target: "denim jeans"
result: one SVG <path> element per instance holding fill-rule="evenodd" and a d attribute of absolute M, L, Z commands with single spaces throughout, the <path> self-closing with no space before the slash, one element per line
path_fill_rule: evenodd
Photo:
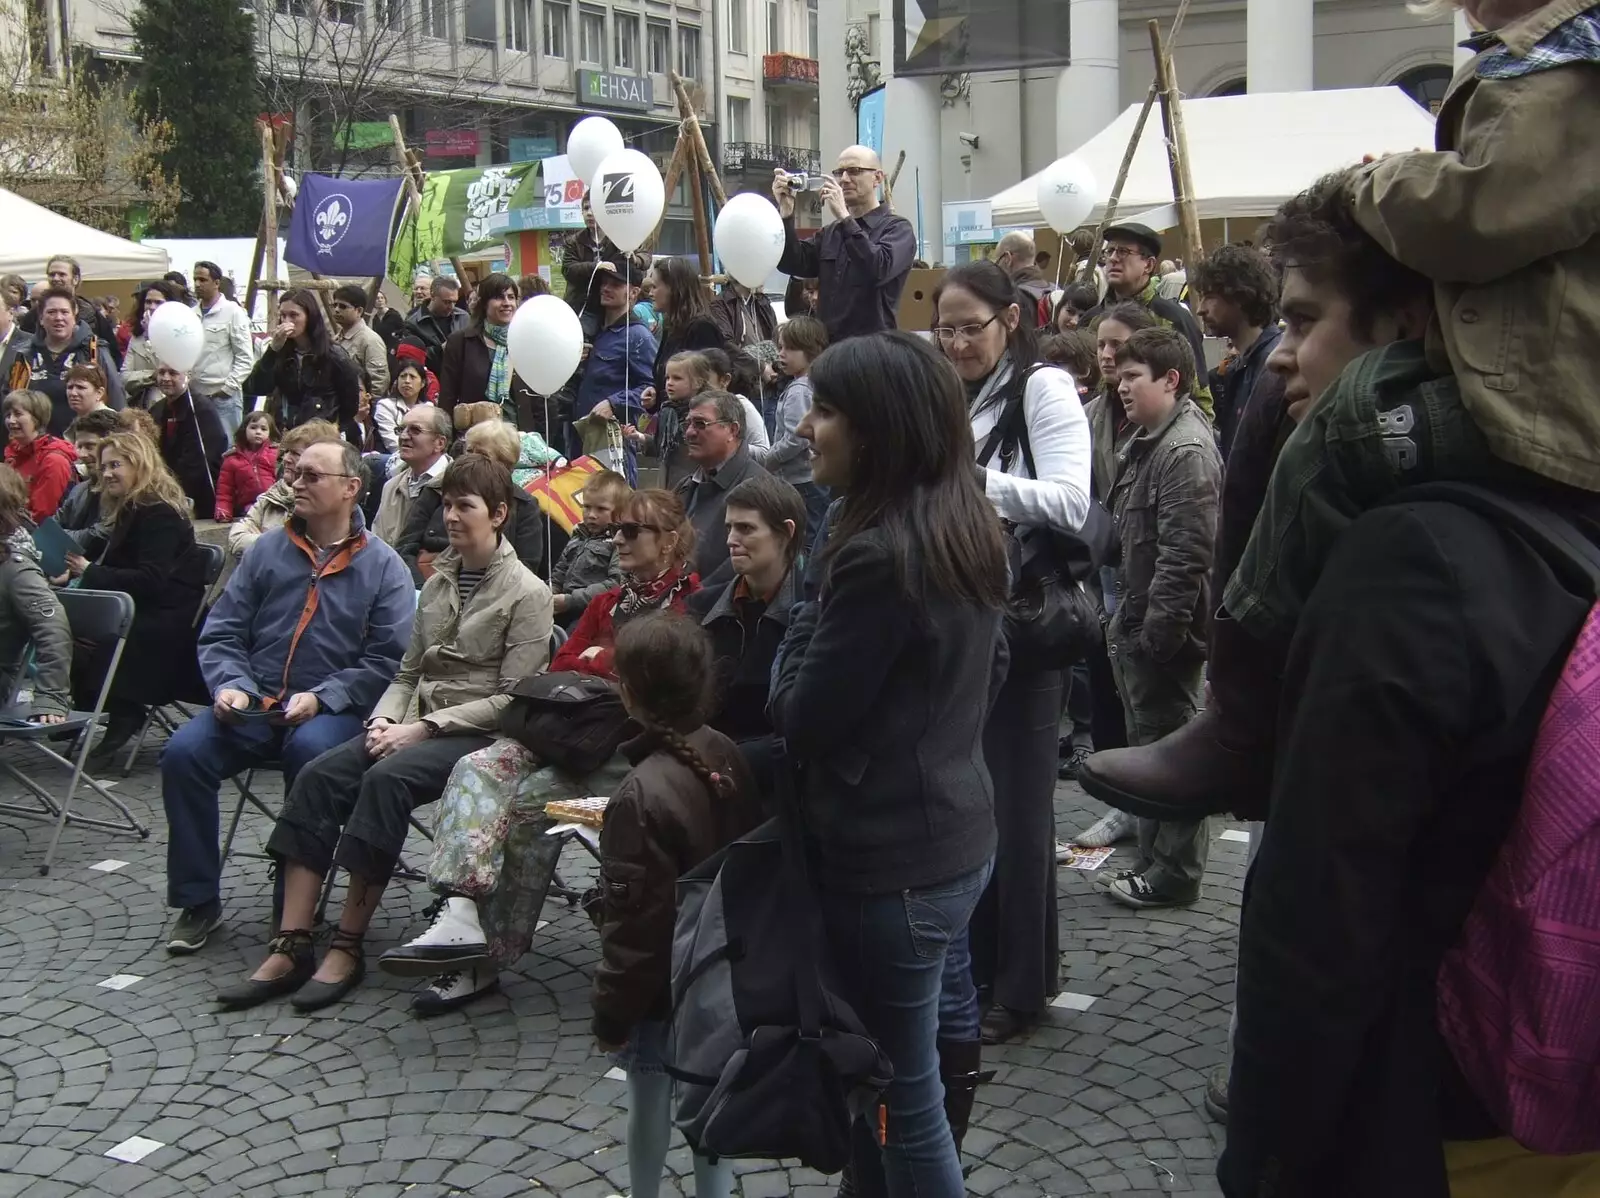
<path fill-rule="evenodd" d="M 362 717 L 354 714 L 320 714 L 296 728 L 283 728 L 255 723 L 224 725 L 206 708 L 180 727 L 167 744 L 161 758 L 163 797 L 169 829 L 168 862 L 168 906 L 181 908 L 197 906 L 219 898 L 221 868 L 219 790 L 223 781 L 247 769 L 276 763 L 282 766 L 286 794 L 302 768 L 323 752 L 361 733 Z"/>
<path fill-rule="evenodd" d="M 244 413 L 242 396 L 220 394 L 212 397 L 212 404 L 230 441 L 242 422 Z"/>
<path fill-rule="evenodd" d="M 882 1098 L 887 1109 L 882 1157 L 888 1195 L 893 1198 L 962 1198 L 966 1190 L 944 1109 L 937 1050 L 940 1027 L 940 1000 L 948 950 L 965 928 L 989 875 L 988 864 L 956 878 L 931 886 L 887 894 L 822 893 L 820 897 L 825 930 L 847 996 L 892 1063 L 896 1076 Z"/>
<path fill-rule="evenodd" d="M 1400 488 L 1425 481 L 1482 479 L 1495 473 L 1495 461 L 1482 434 L 1465 409 L 1454 376 L 1439 376 L 1420 341 L 1401 341 L 1371 351 L 1349 365 L 1288 438 L 1273 469 L 1266 496 L 1241 559 L 1225 591 L 1223 606 L 1244 631 L 1278 651 L 1286 651 L 1300 614 L 1339 535 L 1360 515 Z"/>

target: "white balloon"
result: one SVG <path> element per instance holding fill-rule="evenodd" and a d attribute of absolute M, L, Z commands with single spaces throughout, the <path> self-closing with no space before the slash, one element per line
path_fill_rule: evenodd
<path fill-rule="evenodd" d="M 606 157 L 591 177 L 591 203 L 598 225 L 616 246 L 625 253 L 635 250 L 654 232 L 663 214 L 665 202 L 664 180 L 654 162 L 638 150 L 623 149 Z"/>
<path fill-rule="evenodd" d="M 594 173 L 604 159 L 624 148 L 623 137 L 617 127 L 607 118 L 592 115 L 577 123 L 568 136 L 567 157 L 574 175 L 586 183 L 594 177 Z"/>
<path fill-rule="evenodd" d="M 203 347 L 203 329 L 199 315 L 185 303 L 169 300 L 160 304 L 146 321 L 146 335 L 160 363 L 184 373 L 191 370 L 200 357 Z"/>
<path fill-rule="evenodd" d="M 715 250 L 728 274 L 745 286 L 754 289 L 761 287 L 776 269 L 785 246 L 785 233 L 781 218 L 770 199 L 755 193 L 742 193 L 731 197 L 718 215 L 714 231 Z"/>
<path fill-rule="evenodd" d="M 532 297 L 523 303 L 514 314 L 507 331 L 507 351 L 516 374 L 537 393 L 548 396 L 559 390 L 577 370 L 582 356 L 583 333 L 579 317 L 565 301 L 553 295 L 546 294 Z"/>
<path fill-rule="evenodd" d="M 1037 203 L 1046 223 L 1057 232 L 1064 235 L 1082 226 L 1088 219 L 1099 200 L 1099 185 L 1091 169 L 1081 158 L 1070 156 L 1055 161 L 1037 177 Z"/>

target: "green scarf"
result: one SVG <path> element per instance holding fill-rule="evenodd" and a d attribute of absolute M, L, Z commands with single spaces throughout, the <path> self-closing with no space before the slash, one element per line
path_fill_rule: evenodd
<path fill-rule="evenodd" d="M 517 415 L 514 402 L 510 393 L 511 368 L 508 353 L 508 325 L 497 325 L 485 321 L 483 331 L 494 347 L 493 356 L 488 377 L 485 399 L 500 406 L 507 419 L 515 423 Z"/>

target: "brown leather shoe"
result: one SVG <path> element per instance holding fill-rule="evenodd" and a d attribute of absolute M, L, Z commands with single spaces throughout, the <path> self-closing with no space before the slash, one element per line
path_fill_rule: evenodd
<path fill-rule="evenodd" d="M 1079 767 L 1078 783 L 1087 793 L 1119 809 L 1141 817 L 1178 823 L 1230 812 L 1245 820 L 1265 819 L 1271 787 L 1272 753 L 1270 742 L 1239 749 L 1231 748 L 1220 706 L 1214 703 L 1177 731 L 1149 745 L 1097 752 Z"/>

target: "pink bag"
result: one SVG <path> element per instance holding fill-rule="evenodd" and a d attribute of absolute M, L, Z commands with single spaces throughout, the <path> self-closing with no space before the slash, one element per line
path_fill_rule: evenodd
<path fill-rule="evenodd" d="M 1600 609 L 1598 604 L 1587 617 L 1548 702 L 1531 757 L 1520 810 L 1455 945 L 1443 958 L 1438 978 L 1438 1026 L 1470 1086 L 1503 1131 L 1531 1151 L 1556 1155 L 1600 1150 Z M 1473 487 L 1447 483 L 1435 489 L 1508 525 L 1541 552 L 1562 577 L 1600 591 L 1600 550 L 1552 510 Z"/>

